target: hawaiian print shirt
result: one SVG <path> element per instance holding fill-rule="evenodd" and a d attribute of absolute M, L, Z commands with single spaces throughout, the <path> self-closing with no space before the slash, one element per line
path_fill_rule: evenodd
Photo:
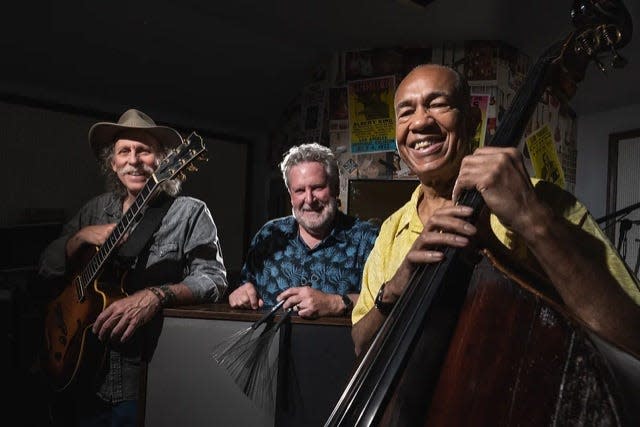
<path fill-rule="evenodd" d="M 336 216 L 334 229 L 322 242 L 312 249 L 308 247 L 300 237 L 298 231 L 298 224 L 293 215 L 272 220 L 266 223 L 253 238 L 241 274 L 241 281 L 238 285 L 248 282 L 253 283 L 264 302 L 265 306 L 275 305 L 277 295 L 290 287 L 309 286 L 331 294 L 359 293 L 363 267 L 376 239 L 379 228 L 374 224 L 348 216 L 338 211 Z"/>

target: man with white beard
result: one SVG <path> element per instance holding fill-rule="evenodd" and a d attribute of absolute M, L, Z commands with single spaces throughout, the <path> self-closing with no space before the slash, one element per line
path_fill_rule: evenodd
<path fill-rule="evenodd" d="M 229 294 L 229 303 L 232 307 L 257 309 L 266 306 L 273 306 L 284 299 L 283 309 L 291 307 L 302 317 L 313 318 L 324 316 L 350 315 L 353 305 L 359 294 L 363 266 L 377 236 L 378 228 L 374 224 L 348 216 L 338 210 L 337 199 L 339 192 L 339 174 L 336 160 L 330 149 L 316 143 L 294 146 L 286 153 L 280 167 L 291 201 L 293 215 L 268 221 L 254 237 L 241 273 L 240 285 Z"/>

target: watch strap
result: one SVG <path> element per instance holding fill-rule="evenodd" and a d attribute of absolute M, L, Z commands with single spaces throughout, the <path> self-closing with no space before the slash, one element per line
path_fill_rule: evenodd
<path fill-rule="evenodd" d="M 375 299 L 374 305 L 377 310 L 382 314 L 386 316 L 389 315 L 395 304 L 395 302 L 386 302 L 382 301 L 384 294 L 384 289 L 386 285 L 386 282 L 381 285 L 379 290 Z"/>
<path fill-rule="evenodd" d="M 343 310 L 343 315 L 347 316 L 348 315 L 350 314 L 353 308 L 353 302 L 350 297 L 346 294 L 341 294 L 341 297 L 345 306 Z"/>

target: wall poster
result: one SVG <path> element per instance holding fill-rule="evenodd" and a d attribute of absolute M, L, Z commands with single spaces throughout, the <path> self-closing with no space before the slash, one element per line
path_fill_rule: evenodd
<path fill-rule="evenodd" d="M 395 122 L 393 101 L 395 88 L 395 76 L 386 76 L 377 78 L 349 81 L 348 87 L 349 133 L 352 153 L 356 154 L 392 151 L 396 150 L 395 137 Z"/>

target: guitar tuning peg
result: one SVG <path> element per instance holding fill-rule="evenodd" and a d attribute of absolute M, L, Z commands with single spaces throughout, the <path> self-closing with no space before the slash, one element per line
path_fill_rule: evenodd
<path fill-rule="evenodd" d="M 202 154 L 198 156 L 198 158 L 199 160 L 208 162 L 209 160 L 209 159 L 206 155 Z"/>
<path fill-rule="evenodd" d="M 195 165 L 191 164 L 187 166 L 187 170 L 191 172 L 195 172 L 199 170 L 198 169 Z"/>
<path fill-rule="evenodd" d="M 607 69 L 606 67 L 597 57 L 593 56 L 592 58 L 595 63 L 600 71 L 606 75 L 607 73 Z"/>
<path fill-rule="evenodd" d="M 611 67 L 614 68 L 621 68 L 625 67 L 628 63 L 628 60 L 617 52 L 614 48 L 612 48 Z"/>
<path fill-rule="evenodd" d="M 185 181 L 187 177 L 185 176 L 187 175 L 182 172 L 181 171 L 178 175 L 179 180 L 181 181 Z"/>

